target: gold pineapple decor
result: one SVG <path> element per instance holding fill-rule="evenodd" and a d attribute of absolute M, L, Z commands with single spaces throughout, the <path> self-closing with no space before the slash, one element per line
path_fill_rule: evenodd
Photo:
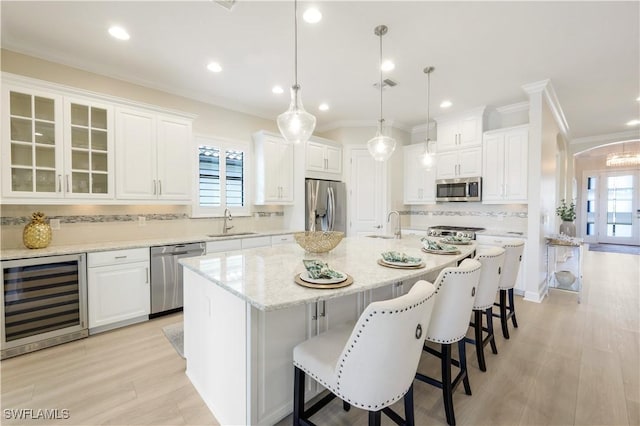
<path fill-rule="evenodd" d="M 31 222 L 26 225 L 23 232 L 23 242 L 26 247 L 31 249 L 44 248 L 50 244 L 52 235 L 51 226 L 46 221 L 46 215 L 42 212 L 33 212 Z"/>

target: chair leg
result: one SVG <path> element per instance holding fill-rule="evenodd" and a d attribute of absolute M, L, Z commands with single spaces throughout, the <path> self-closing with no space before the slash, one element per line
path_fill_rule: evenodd
<path fill-rule="evenodd" d="M 345 411 L 349 411 L 351 407 L 351 405 L 347 402 L 343 400 L 343 410 Z"/>
<path fill-rule="evenodd" d="M 500 290 L 500 318 L 504 339 L 510 339 L 508 328 L 507 317 L 507 308 L 506 304 L 507 292 L 506 290 Z"/>
<path fill-rule="evenodd" d="M 305 385 L 305 374 L 302 370 L 297 367 L 294 367 L 294 400 L 293 421 L 293 425 L 296 426 L 301 425 L 300 420 L 304 413 Z"/>
<path fill-rule="evenodd" d="M 455 417 L 453 407 L 453 390 L 451 374 L 451 344 L 442 344 L 442 356 L 441 360 L 442 380 L 442 384 L 443 398 L 447 423 L 452 426 L 455 426 Z"/>
<path fill-rule="evenodd" d="M 474 328 L 475 346 L 478 363 L 480 370 L 484 372 L 486 371 L 486 365 L 484 355 L 484 349 L 482 327 L 482 310 L 474 310 Z"/>
<path fill-rule="evenodd" d="M 404 397 L 405 421 L 406 426 L 415 426 L 414 402 L 413 397 L 413 383 L 407 392 Z"/>
<path fill-rule="evenodd" d="M 514 327 L 514 328 L 518 328 L 518 326 L 515 311 L 514 296 L 514 292 L 513 288 L 512 288 L 508 290 L 509 310 L 511 314 L 512 323 Z"/>
<path fill-rule="evenodd" d="M 491 347 L 493 353 L 496 354 L 498 353 L 496 344 L 495 340 L 493 324 L 493 315 L 492 306 L 485 311 L 485 313 L 487 317 L 487 327 L 490 340 L 489 340 Z"/>
<path fill-rule="evenodd" d="M 464 374 L 463 379 L 463 383 L 465 390 L 466 395 L 472 395 L 468 375 L 467 369 L 466 354 L 466 344 L 463 338 L 462 340 L 458 341 L 459 361 L 460 369 L 462 374 Z"/>
<path fill-rule="evenodd" d="M 381 412 L 380 410 L 378 411 L 369 411 L 369 426 L 380 426 L 381 424 Z"/>

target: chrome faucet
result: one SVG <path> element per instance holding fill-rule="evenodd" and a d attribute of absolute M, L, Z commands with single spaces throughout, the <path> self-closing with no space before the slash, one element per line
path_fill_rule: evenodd
<path fill-rule="evenodd" d="M 402 233 L 400 215 L 398 211 L 397 210 L 393 210 L 388 213 L 387 219 L 387 223 L 389 223 L 392 214 L 395 214 L 397 217 L 396 229 L 394 233 L 394 238 L 397 239 L 401 239 L 402 237 Z"/>
<path fill-rule="evenodd" d="M 225 234 L 231 229 L 235 226 L 232 225 L 228 225 L 228 222 L 232 222 L 232 218 L 230 210 L 227 208 L 225 208 L 224 213 L 224 220 L 222 233 Z"/>

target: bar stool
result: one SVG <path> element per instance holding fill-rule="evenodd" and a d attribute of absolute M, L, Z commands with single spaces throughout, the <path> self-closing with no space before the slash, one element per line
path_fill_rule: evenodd
<path fill-rule="evenodd" d="M 484 246 L 479 248 L 475 259 L 481 263 L 482 267 L 478 286 L 473 304 L 474 320 L 469 325 L 473 327 L 474 331 L 474 340 L 465 336 L 465 341 L 475 345 L 476 353 L 479 367 L 482 372 L 486 371 L 486 365 L 484 353 L 484 347 L 489 343 L 494 354 L 498 353 L 494 337 L 493 322 L 493 305 L 498 288 L 502 268 L 503 268 L 505 256 L 505 249 L 500 247 L 494 247 Z M 483 314 L 487 316 L 487 326 L 483 327 Z M 487 332 L 487 336 L 483 338 L 483 332 Z"/>
<path fill-rule="evenodd" d="M 514 240 L 502 246 L 505 250 L 505 257 L 504 266 L 498 287 L 499 291 L 499 303 L 494 303 L 494 306 L 498 306 L 500 310 L 499 314 L 493 314 L 494 317 L 500 317 L 503 335 L 505 339 L 509 339 L 508 320 L 511 319 L 514 328 L 518 327 L 515 310 L 513 291 L 518 274 L 522 258 L 522 254 L 524 249 L 524 241 L 520 240 Z"/>
<path fill-rule="evenodd" d="M 441 359 L 441 381 L 416 372 L 416 379 L 427 383 L 442 389 L 446 418 L 448 425 L 455 425 L 455 418 L 453 406 L 453 393 L 462 380 L 467 395 L 472 395 L 467 373 L 465 343 L 464 339 L 466 334 L 480 276 L 481 264 L 477 260 L 466 259 L 457 267 L 451 267 L 443 269 L 434 283 L 437 295 L 425 341 L 441 343 L 441 352 L 424 345 L 424 351 Z M 458 342 L 459 360 L 451 359 L 451 345 Z M 452 381 L 451 370 L 451 365 L 459 367 L 460 372 Z"/>
<path fill-rule="evenodd" d="M 422 280 L 416 283 L 407 294 L 394 299 L 375 302 L 368 305 L 355 325 L 346 324 L 318 335 L 296 346 L 293 351 L 294 375 L 294 404 L 293 425 L 313 425 L 309 418 L 337 396 L 342 399 L 344 409 L 349 410 L 351 405 L 369 411 L 369 425 L 380 425 L 382 411 L 397 424 L 414 425 L 413 383 L 435 299 L 435 287 L 429 282 Z M 304 409 L 305 373 L 328 389 L 331 393 L 306 410 Z M 405 419 L 388 407 L 404 397 Z"/>

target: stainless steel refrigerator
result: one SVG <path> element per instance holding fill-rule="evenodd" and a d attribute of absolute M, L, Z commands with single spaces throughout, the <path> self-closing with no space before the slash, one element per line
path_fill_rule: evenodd
<path fill-rule="evenodd" d="M 307 231 L 337 231 L 346 232 L 346 190 L 345 183 L 325 180 L 306 179 L 305 186 L 306 191 L 305 200 L 306 204 L 305 221 L 305 227 Z"/>

